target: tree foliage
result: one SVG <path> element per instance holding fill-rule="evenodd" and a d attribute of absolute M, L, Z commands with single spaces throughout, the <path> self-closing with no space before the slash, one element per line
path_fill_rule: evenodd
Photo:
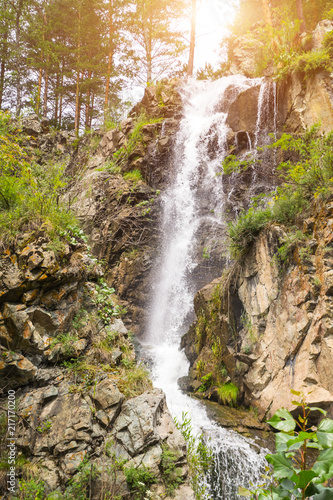
<path fill-rule="evenodd" d="M 177 20 L 182 16 L 187 0 L 9 0 L 3 0 L 0 12 L 0 110 L 16 110 L 17 116 L 23 111 L 33 111 L 59 128 L 89 129 L 97 118 L 104 116 L 105 120 L 116 115 L 115 108 L 120 108 L 124 89 L 131 85 L 131 80 L 149 82 L 171 72 L 178 64 L 177 58 L 184 48 L 180 34 L 175 28 Z"/>

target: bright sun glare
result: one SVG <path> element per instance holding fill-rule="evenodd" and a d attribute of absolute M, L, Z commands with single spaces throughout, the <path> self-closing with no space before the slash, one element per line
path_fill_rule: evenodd
<path fill-rule="evenodd" d="M 197 10 L 196 45 L 194 65 L 196 69 L 202 67 L 207 63 L 216 64 L 219 58 L 219 49 L 222 39 L 227 33 L 227 28 L 233 20 L 235 15 L 235 2 L 231 0 L 199 0 Z"/>

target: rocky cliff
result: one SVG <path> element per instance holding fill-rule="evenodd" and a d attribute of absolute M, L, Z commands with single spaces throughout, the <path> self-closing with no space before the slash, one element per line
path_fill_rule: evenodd
<path fill-rule="evenodd" d="M 230 405 L 242 402 L 256 408 L 261 419 L 273 414 L 280 406 L 293 410 L 291 388 L 309 394 L 308 401 L 332 413 L 332 347 L 330 342 L 332 313 L 331 308 L 331 275 L 332 271 L 331 250 L 331 199 L 327 199 L 325 203 L 313 200 L 312 215 L 302 226 L 304 241 L 294 245 L 292 258 L 288 263 L 282 262 L 279 251 L 287 239 L 288 228 L 275 224 L 261 234 L 241 261 L 226 269 L 223 275 L 201 289 L 197 294 L 194 301 L 197 318 L 181 341 L 191 364 L 189 376 L 181 380 L 181 388 L 202 397 Z M 327 133 L 333 129 L 333 86 L 332 75 L 316 70 L 311 76 L 295 72 L 276 87 L 275 98 L 266 98 L 264 105 L 266 116 L 266 132 L 274 132 L 275 137 L 280 137 L 282 132 L 297 134 L 318 123 L 322 132 Z M 251 195 L 261 193 L 276 186 L 272 173 L 280 160 L 290 159 L 286 157 L 263 156 L 259 153 L 261 164 L 255 163 L 255 176 L 248 171 L 235 173 L 223 180 L 231 211 L 246 208 Z M 230 107 L 228 121 L 236 137 L 236 147 L 231 146 L 229 151 L 242 161 L 250 144 L 255 141 L 258 89 L 254 87 L 239 95 Z M 234 47 L 234 71 L 242 71 L 254 77 L 252 50 L 246 47 L 246 40 L 239 40 Z M 320 48 L 325 32 L 332 29 L 332 23 L 324 20 L 313 33 L 313 50 Z"/>
<path fill-rule="evenodd" d="M 307 238 L 304 245 L 295 245 L 291 262 L 287 265 L 279 260 L 278 249 L 285 242 L 286 234 L 281 226 L 272 227 L 259 237 L 241 264 L 236 264 L 229 273 L 204 288 L 197 294 L 195 303 L 198 320 L 183 339 L 183 344 L 192 363 L 192 389 L 197 389 L 204 375 L 223 369 L 220 383 L 232 382 L 241 390 L 239 398 L 249 405 L 256 407 L 261 418 L 265 418 L 281 407 L 293 409 L 291 389 L 303 391 L 309 402 L 327 410 L 331 416 L 333 409 L 333 394 L 331 381 L 332 351 L 331 335 L 332 325 L 331 294 L 332 258 L 332 233 L 331 228 L 332 200 L 324 204 L 317 203 L 313 211 L 313 217 L 306 220 L 303 230 Z M 205 396 L 221 400 L 217 391 L 212 386 Z"/>
<path fill-rule="evenodd" d="M 165 498 L 177 488 L 177 499 L 192 498 L 193 493 L 188 485 L 185 442 L 167 409 L 164 392 L 153 388 L 146 367 L 136 361 L 132 336 L 123 323 L 131 324 L 132 330 L 139 329 L 148 286 L 145 280 L 155 250 L 153 233 L 158 210 L 158 188 L 165 183 L 165 159 L 170 149 L 179 111 L 179 98 L 174 85 L 147 89 L 145 97 L 118 129 L 107 132 L 98 131 L 84 138 L 78 143 L 72 135 L 64 132 L 51 133 L 32 116 L 22 122 L 23 129 L 29 136 L 24 147 L 45 167 L 52 156 L 65 161 L 71 181 L 64 198 L 69 207 L 80 217 L 89 240 L 89 247 L 82 232 L 66 236 L 60 248 L 55 248 L 45 228 L 24 234 L 9 246 L 3 245 L 0 261 L 0 315 L 1 459 L 7 461 L 8 426 L 6 408 L 9 394 L 16 399 L 13 412 L 16 462 L 14 489 L 18 493 L 18 479 L 23 478 L 23 494 L 46 495 L 52 491 L 66 491 L 71 499 L 85 490 L 90 498 L 127 498 L 140 488 L 140 480 L 155 498 Z M 0 492 L 8 496 L 7 469 L 1 471 Z M 126 470 L 135 472 L 132 480 L 125 480 Z M 139 135 L 132 136 L 139 120 Z M 120 149 L 122 153 L 118 160 L 113 154 Z M 117 295 L 107 281 L 117 288 Z"/>

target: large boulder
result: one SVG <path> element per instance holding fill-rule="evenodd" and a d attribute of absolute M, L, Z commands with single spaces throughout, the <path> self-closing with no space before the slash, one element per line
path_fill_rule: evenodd
<path fill-rule="evenodd" d="M 227 124 L 234 132 L 245 131 L 253 134 L 256 132 L 258 111 L 259 86 L 253 86 L 239 94 L 229 107 L 227 119 Z"/>
<path fill-rule="evenodd" d="M 321 131 L 327 133 L 331 131 L 333 127 L 333 93 L 332 89 L 333 77 L 325 73 L 316 73 L 308 77 L 305 82 L 302 74 L 297 73 L 293 73 L 286 81 L 278 85 L 278 128 L 284 126 L 285 132 L 299 132 L 319 123 Z"/>

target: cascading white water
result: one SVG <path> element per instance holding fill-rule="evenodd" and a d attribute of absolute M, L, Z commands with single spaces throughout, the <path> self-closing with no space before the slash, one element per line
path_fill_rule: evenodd
<path fill-rule="evenodd" d="M 188 373 L 189 364 L 184 353 L 179 350 L 180 340 L 193 317 L 193 299 L 196 287 L 193 272 L 197 265 L 197 246 L 203 224 L 214 225 L 217 239 L 221 234 L 222 219 L 215 214 L 223 212 L 223 195 L 221 177 L 216 176 L 225 155 L 228 130 L 226 123 L 227 114 L 220 110 L 227 88 L 234 98 L 240 92 L 260 83 L 259 79 L 251 80 L 241 76 L 230 76 L 214 82 L 189 82 L 184 90 L 184 117 L 181 122 L 174 151 L 171 182 L 162 199 L 163 213 L 161 223 L 163 238 L 159 259 L 155 269 L 149 327 L 145 340 L 152 362 L 154 384 L 165 391 L 169 408 L 174 417 L 181 419 L 182 412 L 187 412 L 195 430 L 212 439 L 215 464 L 207 479 L 210 484 L 207 492 L 215 499 L 231 500 L 237 497 L 238 486 L 259 480 L 264 461 L 264 451 L 257 453 L 244 438 L 234 432 L 221 428 L 210 420 L 203 405 L 198 401 L 182 393 L 178 386 L 177 380 Z"/>
<path fill-rule="evenodd" d="M 257 119 L 254 144 L 255 154 L 257 154 L 256 147 L 265 145 L 270 142 L 268 132 L 273 133 L 276 139 L 277 115 L 277 97 L 276 93 L 277 91 L 275 82 L 268 82 L 263 81 L 261 85 L 259 93 Z M 271 105 L 271 101 L 273 101 L 273 105 Z M 271 109 L 273 109 L 273 113 L 271 113 Z"/>

